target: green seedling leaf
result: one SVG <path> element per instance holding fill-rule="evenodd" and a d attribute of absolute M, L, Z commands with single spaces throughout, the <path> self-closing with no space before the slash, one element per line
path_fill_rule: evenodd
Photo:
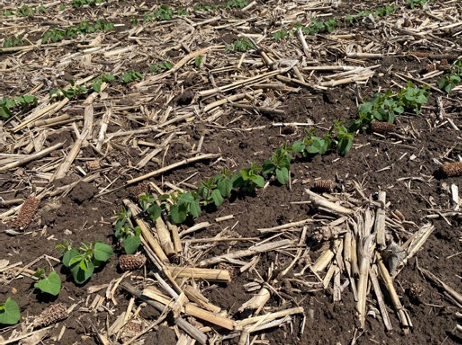
<path fill-rule="evenodd" d="M 175 204 L 176 205 L 172 205 L 170 209 L 170 214 L 171 218 L 174 223 L 179 224 L 183 223 L 186 219 L 187 215 L 187 211 L 185 205 L 181 205 Z"/>
<path fill-rule="evenodd" d="M 70 250 L 66 250 L 63 255 L 62 261 L 65 267 L 70 267 L 71 263 L 71 260 L 75 257 L 79 255 L 79 250 L 76 248 L 71 248 Z"/>
<path fill-rule="evenodd" d="M 128 236 L 123 239 L 123 246 L 126 253 L 127 254 L 132 254 L 136 252 L 141 243 L 141 240 L 139 236 Z"/>
<path fill-rule="evenodd" d="M 8 297 L 5 303 L 1 304 L 0 305 L 0 324 L 8 325 L 12 325 L 17 323 L 20 319 L 21 318 L 18 304 L 15 301 Z"/>
<path fill-rule="evenodd" d="M 287 184 L 289 181 L 289 170 L 285 167 L 280 168 L 282 169 L 276 169 L 276 177 L 279 183 L 280 183 L 283 185 Z"/>
<path fill-rule="evenodd" d="M 94 250 L 93 254 L 94 258 L 98 261 L 103 262 L 107 261 L 111 256 L 113 253 L 112 247 L 108 245 L 101 242 L 95 242 L 94 245 Z"/>
<path fill-rule="evenodd" d="M 293 144 L 292 147 L 293 152 L 298 153 L 302 153 L 305 149 L 305 143 L 302 141 L 298 141 Z"/>
<path fill-rule="evenodd" d="M 78 262 L 71 266 L 70 269 L 73 276 L 74 280 L 77 284 L 82 284 L 86 282 L 92 275 L 94 272 L 95 267 L 93 263 L 92 262 L 88 262 L 85 260 L 80 261 L 82 262 Z M 81 268 L 84 267 L 85 269 Z"/>
<path fill-rule="evenodd" d="M 217 183 L 217 187 L 223 197 L 227 197 L 231 193 L 233 186 L 232 180 L 228 178 L 224 178 L 224 179 L 218 181 Z"/>
<path fill-rule="evenodd" d="M 216 206 L 219 206 L 223 204 L 224 200 L 220 191 L 221 190 L 216 189 L 212 192 L 211 196 Z"/>
<path fill-rule="evenodd" d="M 160 217 L 162 212 L 162 208 L 159 205 L 155 204 L 151 204 L 148 209 L 149 219 L 154 222 Z"/>
<path fill-rule="evenodd" d="M 253 175 L 252 178 L 252 180 L 258 187 L 263 188 L 265 184 L 265 181 L 263 177 L 259 175 Z"/>
<path fill-rule="evenodd" d="M 34 284 L 34 287 L 39 289 L 43 292 L 48 293 L 54 296 L 58 295 L 60 293 L 61 287 L 61 281 L 60 277 L 55 271 L 51 271 L 48 277 L 44 277 Z"/>
<path fill-rule="evenodd" d="M 193 200 L 195 201 L 191 203 L 189 208 L 189 212 L 190 212 L 192 216 L 196 218 L 200 216 L 201 212 L 201 210 L 200 205 L 198 200 Z"/>

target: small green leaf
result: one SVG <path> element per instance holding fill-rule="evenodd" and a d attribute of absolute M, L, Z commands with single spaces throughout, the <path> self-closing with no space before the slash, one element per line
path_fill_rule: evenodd
<path fill-rule="evenodd" d="M 181 210 L 180 207 L 180 205 L 174 204 L 176 205 L 172 205 L 170 209 L 170 214 L 171 218 L 174 223 L 179 224 L 183 223 L 186 219 L 187 215 L 185 210 Z"/>
<path fill-rule="evenodd" d="M 161 216 L 162 210 L 160 206 L 156 204 L 153 204 L 149 206 L 148 210 L 149 218 L 154 222 Z"/>
<path fill-rule="evenodd" d="M 201 210 L 200 205 L 198 200 L 196 200 L 190 204 L 189 212 L 190 212 L 192 216 L 196 218 L 200 216 L 201 212 Z"/>
<path fill-rule="evenodd" d="M 292 147 L 293 152 L 298 153 L 300 153 L 304 151 L 305 147 L 305 145 L 303 141 L 298 141 L 293 144 Z"/>
<path fill-rule="evenodd" d="M 58 295 L 60 293 L 61 287 L 61 280 L 58 274 L 54 271 L 50 272 L 49 276 L 39 280 L 39 281 L 34 284 L 34 288 L 35 287 L 39 289 L 43 292 L 48 293 L 54 296 Z"/>
<path fill-rule="evenodd" d="M 62 261 L 65 267 L 70 267 L 71 263 L 71 260 L 75 257 L 79 255 L 79 250 L 76 248 L 72 248 L 72 249 L 65 251 L 63 255 Z"/>
<path fill-rule="evenodd" d="M 101 242 L 95 242 L 94 245 L 94 251 L 93 255 L 96 260 L 103 262 L 107 261 L 111 256 L 113 253 L 112 247 L 108 245 Z"/>
<path fill-rule="evenodd" d="M 187 204 L 194 202 L 195 199 L 193 195 L 189 192 L 181 194 L 178 200 L 179 204 L 185 203 L 189 203 Z"/>
<path fill-rule="evenodd" d="M 81 269 L 79 264 L 76 264 L 70 267 L 71 272 L 73 276 L 74 280 L 77 284 L 82 284 L 88 280 L 92 275 L 94 271 L 95 267 L 93 263 L 91 262 L 86 262 L 86 270 Z"/>
<path fill-rule="evenodd" d="M 289 172 L 287 168 L 285 167 L 284 167 L 280 169 L 276 169 L 276 175 L 278 182 L 282 184 L 283 185 L 287 184 L 289 181 Z"/>
<path fill-rule="evenodd" d="M 123 241 L 123 246 L 126 253 L 127 254 L 132 254 L 136 252 L 138 248 L 141 243 L 141 240 L 139 236 L 127 236 Z"/>
<path fill-rule="evenodd" d="M 227 178 L 223 178 L 217 182 L 217 187 L 223 197 L 227 197 L 231 192 L 233 187 L 233 183 L 232 183 L 231 179 Z"/>
<path fill-rule="evenodd" d="M 20 319 L 21 318 L 18 304 L 15 301 L 8 297 L 5 303 L 1 304 L 0 305 L 0 324 L 8 325 L 12 325 L 17 323 Z"/>
<path fill-rule="evenodd" d="M 265 183 L 265 181 L 263 177 L 259 175 L 253 175 L 254 179 L 253 177 L 252 180 L 255 184 L 261 188 L 264 187 Z"/>
<path fill-rule="evenodd" d="M 223 204 L 224 200 L 220 191 L 221 190 L 216 189 L 212 192 L 211 196 L 216 206 L 219 206 Z"/>

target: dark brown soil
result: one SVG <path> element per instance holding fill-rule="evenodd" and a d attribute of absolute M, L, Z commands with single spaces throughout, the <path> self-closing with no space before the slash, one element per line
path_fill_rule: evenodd
<path fill-rule="evenodd" d="M 253 195 L 234 195 L 217 208 L 210 208 L 197 219 L 189 219 L 182 229 L 207 220 L 212 225 L 183 239 L 211 238 L 226 229 L 232 229 L 233 237 L 264 237 L 258 230 L 318 216 L 311 204 L 295 203 L 308 200 L 305 189 L 311 188 L 316 178 L 336 181 L 335 194 L 354 193 L 350 183 L 357 181 L 366 196 L 375 200 L 378 190 L 386 190 L 390 212 L 398 210 L 409 223 L 408 233 L 402 239 L 430 221 L 436 228 L 423 247 L 396 278 L 394 285 L 414 326 L 405 335 L 387 295 L 386 299 L 394 330 L 386 333 L 373 293 L 369 295 L 366 329 L 359 331 L 353 295 L 347 286 L 342 294 L 342 301 L 333 303 L 330 289 L 312 289 L 289 280 L 292 276 L 313 282 L 312 273 L 298 274 L 307 263 L 315 261 L 321 252 L 313 247 L 308 256 L 294 266 L 288 276 L 278 280 L 277 276 L 293 259 L 296 252 L 270 252 L 261 255 L 253 270 L 240 273 L 240 264 L 229 264 L 235 275 L 229 284 L 199 284 L 205 296 L 236 320 L 250 316 L 237 309 L 254 295 L 244 288 L 249 283 L 269 284 L 275 290 L 268 304 L 272 312 L 298 306 L 304 307 L 304 317 L 296 315 L 281 327 L 255 333 L 258 344 L 461 344 L 462 335 L 455 330 L 461 305 L 420 273 L 416 267 L 424 267 L 461 294 L 462 248 L 461 214 L 451 202 L 450 185 L 458 185 L 460 177 L 443 178 L 436 173 L 441 163 L 460 160 L 460 131 L 453 127 L 462 125 L 460 90 L 449 96 L 433 91 L 420 116 L 406 112 L 397 119 L 397 133 L 383 136 L 362 131 L 356 135 L 352 150 L 343 158 L 335 152 L 304 158 L 296 156 L 291 167 L 291 188 L 273 182 Z M 7 270 L 0 266 L 0 302 L 11 296 L 19 305 L 22 315 L 20 324 L 0 329 L 0 336 L 5 339 L 24 330 L 46 307 L 57 302 L 76 306 L 69 318 L 53 327 L 42 344 L 98 344 L 97 332 L 104 333 L 127 308 L 131 296 L 118 287 L 112 301 L 106 287 L 121 276 L 117 257 L 123 253 L 114 236 L 114 214 L 119 211 L 123 200 L 130 197 L 130 188 L 124 187 L 127 181 L 195 155 L 194 150 L 204 135 L 201 153 L 219 153 L 222 159 L 185 165 L 149 180 L 168 192 L 167 182 L 185 189 L 219 172 L 225 166 L 234 171 L 250 166 L 250 162 L 262 162 L 284 143 L 291 143 L 303 139 L 305 126 L 290 123 L 311 123 L 319 135 L 329 129 L 334 120 L 349 121 L 357 116 L 355 84 L 349 83 L 314 93 L 302 88 L 295 93 L 266 89 L 256 100 L 259 106 L 269 103 L 284 111 L 284 115 L 267 115 L 223 105 L 224 114 L 216 120 L 208 121 L 210 114 L 202 113 L 189 122 L 168 128 L 168 134 L 157 137 L 155 132 L 123 138 L 105 147 L 101 157 L 89 144 L 83 147 L 65 178 L 49 183 L 38 174 L 46 163 L 54 164 L 64 151 L 0 174 L 0 200 L 25 199 L 36 188 L 55 191 L 64 186 L 66 191 L 42 199 L 37 214 L 26 231 L 10 235 L 12 216 L 0 224 L 0 258 L 17 267 Z M 165 113 L 167 100 L 177 115 L 196 106 L 200 109 L 219 98 L 197 100 L 197 92 L 212 88 L 204 72 L 196 73 L 190 66 L 180 72 L 181 87 L 173 76 L 163 83 L 140 89 L 115 83 L 106 91 L 116 118 L 109 125 L 107 134 L 157 125 L 143 115 L 139 105 L 150 111 L 162 110 L 159 116 Z M 364 66 L 380 65 L 368 82 L 357 84 L 361 97 L 370 98 L 377 90 L 396 89 L 406 84 L 396 73 L 409 73 L 416 78 L 422 78 L 428 65 L 441 63 L 436 59 L 405 56 L 407 51 L 415 50 L 446 54 L 462 54 L 460 38 L 442 33 L 423 42 L 396 40 L 396 31 L 389 48 L 395 52 L 381 59 L 356 61 Z M 116 254 L 82 286 L 77 286 L 61 263 L 43 256 L 61 257 L 55 246 L 65 239 L 77 242 L 98 240 L 113 246 Z M 130 30 L 130 18 L 152 12 L 158 2 L 114 1 L 99 7 L 70 8 L 65 16 L 78 23 L 82 16 L 98 18 L 115 11 L 113 22 L 127 24 L 118 34 Z M 306 38 L 319 65 L 351 64 L 355 61 L 346 59 L 338 44 L 323 33 Z M 23 267 L 34 271 L 41 266 L 56 270 L 64 281 L 61 293 L 53 299 L 33 288 L 34 281 Z M 191 244 L 198 251 L 203 246 L 203 253 L 197 258 L 180 258 L 185 265 L 232 251 L 249 248 L 253 242 L 241 241 L 236 243 L 218 242 L 209 248 L 203 244 Z M 139 338 L 146 344 L 177 344 L 178 330 L 169 316 L 165 322 Z M 44 148 L 63 141 L 66 155 L 77 138 L 71 126 L 48 127 Z M 0 130 L 0 158 L 7 158 L 8 154 L 27 154 L 23 145 L 13 149 L 15 138 L 11 130 L 19 121 L 4 122 Z M 358 45 L 380 42 L 377 29 L 371 30 L 366 22 L 352 27 L 343 26 L 334 30 L 334 34 L 354 33 L 361 36 Z M 152 148 L 136 144 L 140 140 L 161 146 L 170 132 L 176 132 L 167 149 L 141 169 L 133 168 Z M 263 29 L 250 26 L 250 32 L 273 31 L 280 27 L 275 1 L 260 2 L 249 12 L 253 16 L 264 15 L 263 10 L 273 11 L 274 23 Z M 34 83 L 13 89 L 19 78 L 5 73 L 1 76 L 0 95 L 11 97 L 32 90 Z M 123 70 L 141 70 L 147 75 L 151 63 L 160 62 L 159 58 L 135 54 L 123 63 Z M 21 56 L 26 78 L 41 73 L 36 52 L 30 51 Z M 212 44 L 232 44 L 240 32 L 231 26 L 217 31 Z M 146 271 L 139 269 L 124 279 L 141 289 L 154 279 L 144 274 L 153 267 L 148 263 Z M 246 18 L 239 11 L 222 10 L 197 15 L 195 22 L 221 14 L 225 20 Z M 159 313 L 149 305 L 136 301 L 140 317 L 149 324 L 159 318 Z M 82 181 L 81 170 L 91 174 L 85 164 L 93 159 L 102 163 L 96 177 L 88 182 Z M 416 28 L 424 11 L 411 10 L 402 5 L 397 12 L 402 16 L 410 16 Z M 0 53 L 0 68 L 11 69 L 19 53 Z M 218 329 L 220 344 L 238 344 L 239 335 Z M 64 111 L 73 116 L 82 117 L 84 106 L 81 98 Z M 286 43 L 285 58 L 297 58 L 298 40 L 292 36 L 292 44 Z M 74 62 L 65 71 L 76 80 L 88 75 Z M 352 12 L 357 2 L 344 0 L 333 16 Z M 13 24 L 25 23 L 37 30 L 42 19 L 30 15 Z M 185 53 L 180 46 L 166 54 L 171 61 L 178 62 Z M 94 103 L 95 116 L 102 117 L 108 104 L 99 100 Z M 117 64 L 95 60 L 101 71 L 109 74 Z M 213 39 L 198 36 L 190 50 L 199 49 Z M 215 78 L 218 86 L 236 80 L 229 73 Z M 438 118 L 437 97 L 442 97 L 446 118 Z M 128 33 L 106 37 L 108 45 L 128 37 Z M 63 76 L 50 81 L 52 89 L 68 78 Z M 105 300 L 98 308 L 91 305 L 98 294 Z M 279 50 L 273 39 L 260 44 Z M 13 205 L 0 203 L 0 213 L 7 212 Z M 233 214 L 232 219 L 217 223 L 216 218 Z M 181 38 L 172 38 L 164 47 L 176 45 Z M 58 55 L 79 51 L 69 46 Z M 206 69 L 218 68 L 213 61 L 206 61 Z M 436 88 L 437 78 L 424 80 Z M 29 138 L 29 129 L 23 129 L 22 138 Z M 436 1 L 434 11 L 445 5 Z M 309 225 L 309 233 L 316 229 L 314 223 Z M 30 138 L 39 133 L 31 128 Z M 0 30 L 0 38 L 9 36 Z M 123 342 L 111 336 L 113 343 Z M 50 10 L 50 17 L 60 12 Z M 246 74 L 244 65 L 239 73 Z M 453 2 L 460 12 L 460 4 Z"/>

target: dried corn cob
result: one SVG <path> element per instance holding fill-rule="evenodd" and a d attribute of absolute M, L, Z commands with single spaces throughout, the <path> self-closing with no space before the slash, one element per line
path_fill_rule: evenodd
<path fill-rule="evenodd" d="M 462 162 L 456 162 L 454 163 L 447 163 L 442 165 L 440 169 L 443 174 L 448 177 L 461 176 L 462 174 Z"/>
<path fill-rule="evenodd" d="M 374 121 L 370 123 L 370 128 L 371 132 L 379 133 L 382 134 L 386 134 L 390 132 L 394 132 L 396 130 L 396 126 L 392 123 L 386 122 Z"/>
<path fill-rule="evenodd" d="M 67 309 L 65 305 L 61 303 L 56 304 L 52 305 L 47 308 L 34 320 L 33 324 L 34 328 L 40 328 L 45 327 L 52 324 L 65 319 L 69 316 Z"/>
<path fill-rule="evenodd" d="M 19 214 L 12 224 L 14 228 L 17 228 L 23 230 L 27 228 L 33 219 L 38 208 L 40 200 L 36 198 L 35 194 L 30 194 L 24 202 L 19 212 Z"/>
<path fill-rule="evenodd" d="M 315 181 L 313 186 L 312 189 L 313 191 L 322 193 L 325 192 L 332 192 L 333 189 L 335 184 L 334 183 L 332 180 L 319 180 Z"/>
<path fill-rule="evenodd" d="M 135 255 L 129 254 L 131 255 L 121 255 L 119 259 L 119 264 L 120 268 L 124 271 L 133 270 L 140 268 L 144 266 L 146 262 L 146 258 L 143 254 Z"/>
<path fill-rule="evenodd" d="M 130 188 L 130 196 L 138 200 L 138 197 L 141 195 L 149 192 L 149 187 L 150 187 L 149 183 L 145 182 L 144 182 Z"/>

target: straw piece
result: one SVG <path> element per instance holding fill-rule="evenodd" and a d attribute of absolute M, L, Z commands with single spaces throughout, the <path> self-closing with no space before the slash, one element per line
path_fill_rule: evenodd
<path fill-rule="evenodd" d="M 316 207 L 321 207 L 325 209 L 329 210 L 335 213 L 346 214 L 344 215 L 353 214 L 354 210 L 347 208 L 344 207 L 327 200 L 327 199 L 315 193 L 308 189 L 305 189 L 305 191 L 308 195 L 309 198 Z"/>
<path fill-rule="evenodd" d="M 189 278 L 199 280 L 203 280 L 212 282 L 230 283 L 231 279 L 229 271 L 220 269 L 208 269 L 204 268 L 184 267 L 166 266 L 164 271 L 168 271 L 172 277 L 177 278 Z"/>
<path fill-rule="evenodd" d="M 141 181 L 151 177 L 159 175 L 166 172 L 174 169 L 178 167 L 202 160 L 206 160 L 219 158 L 221 154 L 204 154 L 199 156 L 182 160 L 182 161 L 178 162 L 154 171 L 150 173 L 146 174 L 130 180 L 126 182 L 126 185 L 130 185 Z"/>
<path fill-rule="evenodd" d="M 162 262 L 166 263 L 170 262 L 168 258 L 165 254 L 157 239 L 153 236 L 147 224 L 141 219 L 137 217 L 141 210 L 140 211 L 139 207 L 127 199 L 124 199 L 123 202 L 129 209 L 137 224 L 141 230 L 141 234 L 154 252 Z"/>
<path fill-rule="evenodd" d="M 376 242 L 379 250 L 383 250 L 386 248 L 385 227 L 385 215 L 386 195 L 386 191 L 378 191 L 378 200 L 383 206 L 377 209 L 374 227 L 376 235 Z"/>
<path fill-rule="evenodd" d="M 279 240 L 281 241 L 272 242 L 253 246 L 245 250 L 241 250 L 239 251 L 221 255 L 216 257 L 200 261 L 199 264 L 200 267 L 208 266 L 219 263 L 219 262 L 248 256 L 253 256 L 257 254 L 278 249 L 285 248 L 295 243 L 294 241 L 288 240 Z"/>
<path fill-rule="evenodd" d="M 224 328 L 230 330 L 234 330 L 234 321 L 222 316 L 203 309 L 196 306 L 190 303 L 186 303 L 182 309 L 182 310 L 186 315 L 193 316 Z M 152 286 L 148 286 L 143 290 L 142 295 L 149 298 L 154 300 L 162 304 L 167 305 L 170 303 L 170 299 L 161 293 L 159 290 Z"/>
<path fill-rule="evenodd" d="M 10 169 L 24 165 L 30 162 L 43 157 L 58 149 L 62 147 L 64 143 L 59 143 L 57 144 L 52 146 L 34 154 L 30 155 L 11 163 L 7 164 L 2 167 L 0 167 L 0 172 L 6 171 Z"/>
<path fill-rule="evenodd" d="M 205 345 L 207 342 L 207 336 L 189 323 L 181 317 L 174 317 L 175 324 L 196 340 L 201 344 Z M 145 296 L 143 296 L 142 292 L 127 282 L 122 282 L 120 285 L 122 288 L 134 296 L 135 296 L 141 300 L 152 306 L 160 312 L 163 313 L 169 309 L 164 305 L 152 300 Z"/>

